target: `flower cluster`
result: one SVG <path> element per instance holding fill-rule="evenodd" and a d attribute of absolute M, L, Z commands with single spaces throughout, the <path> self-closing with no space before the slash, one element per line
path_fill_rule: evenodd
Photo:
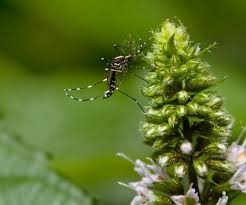
<path fill-rule="evenodd" d="M 152 164 L 147 164 L 139 160 L 133 161 L 122 154 L 120 155 L 132 162 L 135 167 L 135 171 L 142 177 L 140 181 L 124 185 L 136 191 L 138 195 L 132 200 L 132 205 L 167 205 L 176 204 L 181 205 L 188 204 L 195 205 L 207 203 L 211 204 L 224 205 L 231 200 L 230 196 L 241 192 L 246 193 L 246 140 L 242 140 L 246 127 L 242 133 L 239 140 L 229 145 L 228 140 L 231 135 L 233 121 L 230 115 L 223 106 L 223 99 L 215 90 L 216 86 L 220 81 L 216 79 L 210 70 L 210 65 L 201 58 L 215 46 L 215 43 L 202 50 L 199 45 L 191 41 L 186 29 L 179 20 L 166 20 L 158 31 L 153 31 L 152 46 L 144 59 L 149 70 L 145 78 L 147 84 L 141 89 L 144 96 L 149 99 L 146 114 L 147 121 L 143 125 L 145 143 L 153 148 L 153 153 L 149 160 Z"/>
<path fill-rule="evenodd" d="M 200 205 L 198 193 L 196 191 L 193 187 L 192 183 L 185 195 L 173 195 L 169 198 L 155 191 L 153 187 L 155 183 L 161 183 L 170 182 L 170 178 L 163 168 L 158 166 L 152 159 L 148 158 L 151 164 L 147 164 L 140 160 L 133 161 L 124 154 L 119 152 L 118 155 L 126 159 L 134 164 L 134 170 L 142 177 L 140 181 L 135 182 L 131 182 L 127 184 L 120 182 L 119 184 L 131 189 L 135 191 L 137 194 L 132 201 L 130 205 L 149 205 L 153 204 L 158 205 L 167 204 L 186 205 L 184 204 Z M 219 199 L 216 205 L 226 205 L 228 198 L 225 192 L 222 192 L 223 196 Z"/>
<path fill-rule="evenodd" d="M 230 178 L 231 189 L 236 190 L 238 190 L 244 193 L 246 193 L 246 139 L 243 140 L 242 144 L 240 144 L 240 141 L 243 136 L 244 138 L 244 135 L 246 131 L 246 126 L 241 133 L 237 141 L 232 143 L 228 148 L 226 159 L 232 163 L 235 171 L 235 173 L 231 179 Z"/>
<path fill-rule="evenodd" d="M 128 184 L 127 184 L 120 182 L 118 183 L 120 184 L 136 191 L 137 195 L 132 201 L 131 205 L 149 204 L 159 200 L 158 199 L 158 198 L 151 189 L 148 188 L 156 182 L 160 182 L 168 180 L 168 176 L 161 167 L 158 167 L 149 157 L 151 164 L 147 164 L 140 160 L 133 161 L 124 154 L 122 153 L 118 153 L 118 156 L 120 156 L 128 160 L 129 161 L 134 164 L 134 170 L 142 177 L 141 181 L 136 182 L 132 182 Z"/>

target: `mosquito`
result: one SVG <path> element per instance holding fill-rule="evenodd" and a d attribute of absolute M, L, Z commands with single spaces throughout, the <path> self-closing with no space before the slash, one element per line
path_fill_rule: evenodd
<path fill-rule="evenodd" d="M 106 63 L 106 78 L 95 83 L 87 86 L 86 87 L 70 88 L 64 89 L 65 94 L 71 99 L 82 102 L 87 101 L 91 101 L 95 100 L 99 98 L 106 99 L 110 97 L 117 91 L 133 100 L 139 107 L 145 115 L 145 112 L 143 108 L 140 104 L 137 99 L 129 95 L 123 91 L 119 89 L 120 86 L 131 63 L 137 59 L 142 53 L 146 45 L 146 43 L 145 42 L 140 44 L 136 46 L 133 46 L 133 42 L 129 40 L 128 43 L 128 47 L 121 46 L 116 44 L 114 46 L 115 50 L 122 55 L 119 55 L 115 57 L 110 60 L 103 58 L 101 60 Z M 103 82 L 107 82 L 107 86 L 106 90 L 103 95 L 104 96 L 97 96 L 86 98 L 78 98 L 70 94 L 72 90 L 73 91 L 80 91 L 80 90 L 92 88 L 100 84 L 105 83 Z M 118 80 L 117 79 L 118 74 L 122 73 L 122 78 Z M 124 49 L 128 50 L 128 54 L 123 54 L 121 53 L 126 53 Z M 135 74 L 135 75 L 143 80 L 145 80 L 143 78 Z M 141 39 L 138 40 L 141 42 Z"/>

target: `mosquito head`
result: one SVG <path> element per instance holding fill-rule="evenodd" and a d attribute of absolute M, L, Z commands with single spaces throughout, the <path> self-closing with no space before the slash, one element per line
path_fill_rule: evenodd
<path fill-rule="evenodd" d="M 125 56 L 125 61 L 131 61 L 132 59 L 132 55 L 130 53 L 129 55 Z"/>

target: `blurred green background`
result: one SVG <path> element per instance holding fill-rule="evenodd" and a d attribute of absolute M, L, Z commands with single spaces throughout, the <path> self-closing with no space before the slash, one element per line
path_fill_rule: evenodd
<path fill-rule="evenodd" d="M 218 88 L 225 97 L 226 106 L 235 118 L 235 130 L 234 137 L 238 135 L 241 125 L 245 124 L 246 111 L 244 107 L 246 103 L 246 77 L 245 73 L 246 61 L 246 0 L 240 0 L 208 1 L 188 0 L 106 0 L 102 1 L 96 0 L 44 0 L 40 1 L 26 0 L 0 0 L 0 98 L 1 126 L 13 130 L 21 135 L 30 143 L 55 154 L 55 160 L 54 166 L 85 188 L 93 195 L 98 197 L 103 205 L 127 205 L 135 193 L 117 185 L 117 181 L 128 181 L 137 179 L 132 170 L 132 166 L 127 162 L 114 156 L 118 152 L 124 152 L 133 158 L 147 156 L 151 150 L 142 143 L 142 137 L 139 131 L 139 122 L 144 119 L 142 113 L 132 101 L 118 93 L 108 100 L 100 100 L 82 104 L 68 99 L 64 96 L 63 89 L 69 87 L 75 87 L 89 84 L 104 78 L 104 65 L 100 62 L 101 57 L 112 58 L 115 54 L 111 46 L 115 43 L 120 43 L 127 38 L 129 32 L 147 39 L 150 30 L 155 28 L 167 18 L 179 17 L 187 27 L 192 39 L 196 42 L 201 42 L 201 46 L 205 46 L 212 42 L 216 41 L 220 44 L 213 54 L 208 55 L 207 59 L 212 66 L 214 73 L 221 78 L 228 76 L 227 80 Z M 137 97 L 144 105 L 144 100 L 139 91 L 140 81 L 129 74 L 122 85 L 122 89 L 131 95 Z M 99 86 L 90 92 L 80 93 L 87 96 L 96 93 L 103 94 L 105 87 Z M 240 196 L 233 204 L 245 204 L 246 196 Z"/>

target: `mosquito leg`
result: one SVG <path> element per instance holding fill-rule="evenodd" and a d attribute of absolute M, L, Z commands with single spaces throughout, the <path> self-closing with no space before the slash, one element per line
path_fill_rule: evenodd
<path fill-rule="evenodd" d="M 107 78 L 104 79 L 91 85 L 89 85 L 85 87 L 71 88 L 64 89 L 65 92 L 76 91 L 82 90 L 85 89 L 91 88 L 104 82 L 107 81 Z"/>
<path fill-rule="evenodd" d="M 146 117 L 146 112 L 145 111 L 138 101 L 138 100 L 129 95 L 123 91 L 121 90 L 117 87 L 116 86 L 116 90 L 120 91 L 119 92 L 133 100 L 139 107 L 142 111 L 147 119 L 148 121 L 147 115 Z"/>
<path fill-rule="evenodd" d="M 133 74 L 133 75 L 147 83 L 149 82 L 145 79 L 143 79 L 145 78 L 140 76 L 134 72 L 130 71 L 128 71 L 128 73 Z"/>
<path fill-rule="evenodd" d="M 107 81 L 107 78 L 104 79 L 91 85 L 85 87 L 71 88 L 64 89 L 65 95 L 69 97 L 71 99 L 76 100 L 81 102 L 86 101 L 91 101 L 97 99 L 99 96 L 87 98 L 83 99 L 84 98 L 79 98 L 75 97 L 68 92 L 75 91 L 77 91 L 85 89 L 91 88 L 104 82 Z"/>
<path fill-rule="evenodd" d="M 67 92 L 64 93 L 71 99 L 81 102 L 88 101 L 92 101 L 98 98 L 99 96 L 87 98 L 82 99 L 84 98 L 78 98 L 71 95 Z"/>
<path fill-rule="evenodd" d="M 134 73 L 135 76 L 144 81 L 147 83 L 148 83 L 148 81 L 142 77 Z"/>

